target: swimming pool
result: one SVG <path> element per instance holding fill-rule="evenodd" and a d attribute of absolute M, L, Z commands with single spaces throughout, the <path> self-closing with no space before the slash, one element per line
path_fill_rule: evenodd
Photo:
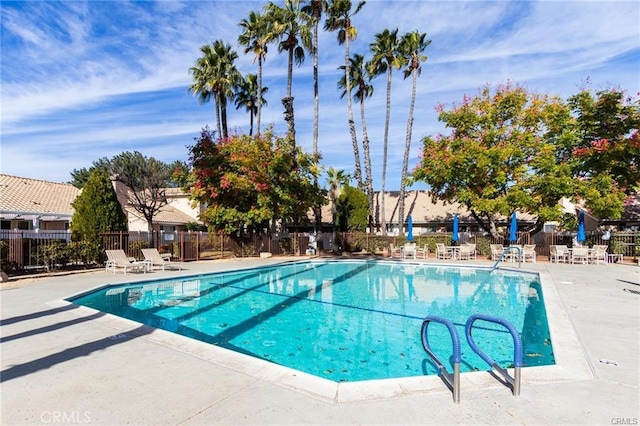
<path fill-rule="evenodd" d="M 297 262 L 283 265 L 175 279 L 168 279 L 107 288 L 73 299 L 74 303 L 107 312 L 338 382 L 438 374 L 435 366 L 428 360 L 420 341 L 420 328 L 425 315 L 441 316 L 453 320 L 462 336 L 466 319 L 473 313 L 482 313 L 508 319 L 522 335 L 525 366 L 554 364 L 554 360 L 541 287 L 537 274 L 464 267 L 453 267 L 387 262 L 341 260 Z M 512 359 L 513 349 L 510 335 L 498 328 L 487 326 L 474 331 L 474 340 L 503 367 L 508 367 Z M 452 347 L 446 329 L 431 326 L 429 342 L 442 359 L 448 359 Z M 462 371 L 486 370 L 488 366 L 462 341 Z"/>

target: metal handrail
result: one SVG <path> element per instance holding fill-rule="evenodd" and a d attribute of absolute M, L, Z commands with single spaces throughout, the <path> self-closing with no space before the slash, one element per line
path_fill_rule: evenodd
<path fill-rule="evenodd" d="M 495 270 L 496 269 L 498 264 L 502 261 L 506 253 L 512 250 L 517 250 L 518 252 L 518 267 L 521 268 L 522 260 L 522 251 L 520 247 L 513 246 L 509 246 L 504 248 L 502 253 L 491 269 L 491 270 Z"/>
<path fill-rule="evenodd" d="M 443 379 L 447 385 L 452 391 L 454 402 L 460 403 L 460 373 L 461 351 L 459 335 L 454 325 L 451 321 L 441 317 L 433 316 L 426 316 L 422 325 L 421 334 L 422 344 L 424 349 L 438 367 L 439 374 Z M 449 373 L 444 365 L 431 348 L 429 344 L 427 332 L 428 326 L 431 322 L 436 322 L 446 326 L 452 339 L 453 351 L 453 373 Z"/>
<path fill-rule="evenodd" d="M 486 362 L 503 376 L 504 380 L 510 385 L 514 396 L 519 396 L 520 392 L 522 359 L 523 354 L 522 343 L 520 335 L 513 325 L 504 319 L 481 314 L 476 314 L 469 317 L 465 326 L 465 335 L 470 347 Z M 514 341 L 514 378 L 510 376 L 507 370 L 501 367 L 490 357 L 479 348 L 473 339 L 471 333 L 473 324 L 477 319 L 502 325 L 509 331 Z"/>

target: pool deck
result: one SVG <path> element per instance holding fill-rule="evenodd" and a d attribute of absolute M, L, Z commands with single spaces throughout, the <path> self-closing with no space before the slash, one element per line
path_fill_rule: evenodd
<path fill-rule="evenodd" d="M 275 258 L 186 263 L 186 270 L 122 275 L 99 271 L 4 282 L 0 291 L 1 323 L 0 363 L 1 425 L 86 423 L 97 424 L 191 425 L 234 424 L 270 425 L 301 424 L 616 424 L 640 424 L 640 267 L 631 264 L 574 265 L 543 263 L 521 265 L 523 270 L 540 272 L 558 366 L 523 369 L 522 395 L 515 397 L 486 372 L 463 374 L 460 404 L 455 404 L 441 380 L 434 377 L 409 381 L 382 381 L 342 385 L 311 377 L 175 335 L 65 302 L 64 298 L 106 285 L 149 279 L 189 275 L 278 263 L 286 260 Z M 477 260 L 460 264 L 490 266 L 492 262 Z M 503 266 L 517 269 L 517 263 Z"/>

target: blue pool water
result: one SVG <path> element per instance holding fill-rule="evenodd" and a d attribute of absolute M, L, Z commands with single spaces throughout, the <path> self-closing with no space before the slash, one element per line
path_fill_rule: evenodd
<path fill-rule="evenodd" d="M 170 331 L 335 381 L 354 381 L 438 374 L 422 347 L 420 333 L 423 318 L 427 315 L 437 315 L 454 321 L 462 341 L 461 371 L 488 370 L 488 366 L 471 351 L 464 338 L 464 325 L 470 314 L 481 313 L 506 319 L 522 334 L 525 366 L 550 365 L 554 361 L 539 275 L 498 270 L 420 265 L 394 262 L 356 261 L 308 261 L 268 267 L 174 279 L 167 279 L 107 288 L 73 299 L 75 303 Z M 506 330 L 488 323 L 476 323 L 473 336 L 479 346 L 503 367 L 509 367 L 513 360 L 513 340 Z M 442 360 L 448 360 L 451 354 L 451 340 L 445 327 L 434 323 L 429 329 L 429 343 Z"/>

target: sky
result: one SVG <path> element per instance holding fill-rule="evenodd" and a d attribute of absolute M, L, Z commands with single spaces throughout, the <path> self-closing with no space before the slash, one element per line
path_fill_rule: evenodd
<path fill-rule="evenodd" d="M 188 161 L 189 148 L 204 126 L 216 127 L 213 102 L 201 105 L 188 88 L 192 81 L 189 69 L 200 55 L 199 47 L 219 39 L 231 44 L 238 53 L 237 68 L 244 74 L 257 72 L 257 65 L 236 41 L 241 31 L 238 23 L 253 11 L 261 10 L 266 2 L 242 1 L 1 1 L 1 21 L 1 173 L 67 183 L 74 169 L 88 168 L 97 160 L 133 150 L 165 162 Z M 510 81 L 525 86 L 529 91 L 568 97 L 586 87 L 596 90 L 618 88 L 637 98 L 640 86 L 640 1 L 387 1 L 369 0 L 351 22 L 359 30 L 350 51 L 368 56 L 376 33 L 397 28 L 399 35 L 417 30 L 431 40 L 417 85 L 409 169 L 418 164 L 422 137 L 449 132 L 437 119 L 436 104 L 449 107 L 488 84 L 494 86 Z M 345 54 L 334 34 L 321 31 L 319 45 L 320 130 L 318 143 L 323 166 L 354 172 L 354 158 L 347 120 L 347 104 L 337 86 Z M 397 70 L 393 79 L 386 190 L 399 190 L 412 80 L 404 80 Z M 294 67 L 293 88 L 297 143 L 310 154 L 313 141 L 313 60 L 309 54 L 303 66 Z M 278 134 L 286 134 L 280 100 L 286 92 L 287 57 L 271 45 L 264 67 L 264 85 L 268 87 L 267 106 L 263 108 L 262 124 L 272 124 Z M 381 188 L 386 92 L 386 77 L 374 79 L 374 96 L 365 103 L 366 124 L 371 144 L 374 190 Z M 229 131 L 249 133 L 249 114 L 232 107 L 229 111 Z M 358 142 L 362 142 L 359 105 L 354 103 Z M 417 183 L 409 189 L 426 189 L 425 183 Z"/>

